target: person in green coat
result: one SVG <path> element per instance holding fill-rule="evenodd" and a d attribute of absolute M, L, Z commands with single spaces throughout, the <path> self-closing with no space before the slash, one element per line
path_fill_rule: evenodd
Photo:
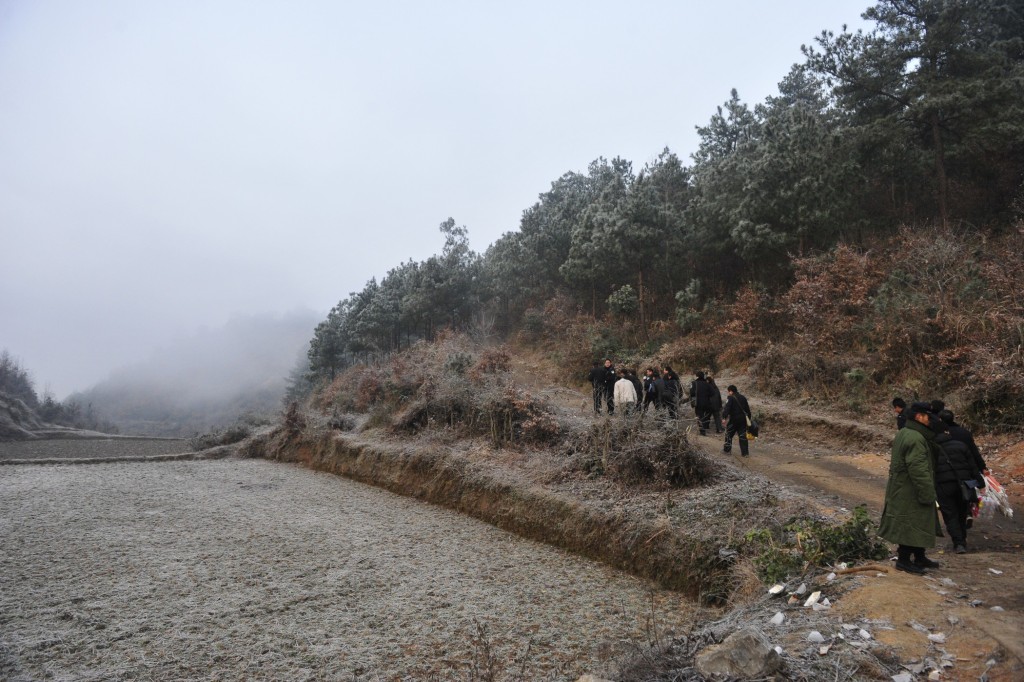
<path fill-rule="evenodd" d="M 925 568 L 937 568 L 940 564 L 926 557 L 925 550 L 935 546 L 935 538 L 942 535 L 936 510 L 936 493 L 934 479 L 934 464 L 938 446 L 935 442 L 936 433 L 930 426 L 932 420 L 927 403 L 914 403 L 906 411 L 907 420 L 905 428 L 899 430 L 893 444 L 884 506 L 878 534 L 883 538 L 897 545 L 896 569 L 921 575 Z"/>

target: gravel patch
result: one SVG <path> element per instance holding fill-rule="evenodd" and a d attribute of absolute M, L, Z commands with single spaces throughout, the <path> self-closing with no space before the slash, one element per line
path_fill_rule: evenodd
<path fill-rule="evenodd" d="M 694 606 L 678 594 L 657 590 L 628 575 L 502 531 L 458 514 L 327 474 L 259 459 L 149 463 L 0 467 L 0 667 L 0 678 L 13 680 L 324 679 L 468 679 L 489 660 L 508 678 L 524 669 L 524 679 L 573 679 L 585 672 L 600 672 L 612 658 L 652 642 L 654 634 L 687 631 L 694 616 Z"/>

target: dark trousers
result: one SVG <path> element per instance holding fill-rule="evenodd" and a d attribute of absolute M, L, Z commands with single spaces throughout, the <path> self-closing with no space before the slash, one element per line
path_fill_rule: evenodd
<path fill-rule="evenodd" d="M 910 562 L 912 557 L 920 561 L 926 557 L 925 549 L 920 547 L 915 547 L 904 545 L 897 545 L 897 558 L 903 562 Z"/>
<path fill-rule="evenodd" d="M 667 409 L 669 417 L 674 419 L 678 417 L 678 402 L 676 396 L 672 395 L 668 395 L 663 398 L 663 404 Z"/>
<path fill-rule="evenodd" d="M 966 522 L 969 512 L 969 508 L 960 491 L 959 481 L 940 483 L 936 485 L 937 498 L 939 509 L 947 531 L 954 545 L 966 544 Z"/>
<path fill-rule="evenodd" d="M 722 425 L 721 410 L 720 408 L 718 409 L 712 409 L 712 417 L 714 421 L 715 431 L 717 433 L 722 433 L 724 429 Z"/>
<path fill-rule="evenodd" d="M 725 440 L 723 450 L 725 452 L 731 452 L 732 446 L 732 442 L 734 435 L 738 436 L 741 456 L 749 456 L 749 444 L 746 434 L 746 423 L 739 428 L 731 419 L 726 426 Z"/>
<path fill-rule="evenodd" d="M 605 395 L 607 406 L 607 414 L 614 414 L 614 385 L 605 385 Z"/>
<path fill-rule="evenodd" d="M 593 387 L 593 400 L 594 410 L 596 414 L 600 414 L 602 404 L 605 394 L 605 389 L 603 383 L 601 384 L 595 384 Z"/>
<path fill-rule="evenodd" d="M 700 434 L 704 436 L 710 425 L 712 414 L 712 410 L 709 408 L 697 406 L 695 410 L 699 425 Z"/>

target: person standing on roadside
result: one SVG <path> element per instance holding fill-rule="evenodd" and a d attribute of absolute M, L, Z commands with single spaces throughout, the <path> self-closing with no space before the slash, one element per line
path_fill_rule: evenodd
<path fill-rule="evenodd" d="M 611 360 L 607 358 L 604 363 L 604 384 L 605 396 L 607 404 L 607 413 L 610 415 L 614 413 L 614 386 L 618 379 L 617 373 Z"/>
<path fill-rule="evenodd" d="M 928 568 L 937 568 L 940 564 L 926 557 L 926 549 L 935 546 L 935 538 L 942 535 L 936 511 L 936 494 L 934 464 L 938 457 L 942 457 L 941 449 L 935 442 L 937 422 L 933 430 L 929 403 L 916 402 L 904 411 L 907 419 L 906 426 L 898 431 L 893 443 L 883 511 L 877 535 L 897 545 L 897 570 L 920 575 Z"/>
<path fill-rule="evenodd" d="M 639 412 L 641 410 L 643 398 L 643 387 L 639 379 L 635 370 L 629 369 L 627 372 L 627 377 L 633 385 L 636 397 L 635 407 L 635 411 Z"/>
<path fill-rule="evenodd" d="M 898 430 L 904 428 L 906 421 L 905 415 L 903 414 L 906 407 L 905 401 L 901 397 L 897 397 L 892 400 L 892 405 L 896 418 L 897 428 Z"/>
<path fill-rule="evenodd" d="M 722 414 L 726 422 L 725 437 L 723 452 L 730 453 L 732 449 L 732 441 L 734 436 L 738 436 L 741 456 L 745 457 L 749 456 L 749 443 L 747 437 L 748 420 L 751 416 L 749 404 L 746 398 L 740 393 L 735 385 L 728 385 L 727 390 L 727 400 Z"/>
<path fill-rule="evenodd" d="M 716 435 L 723 433 L 722 416 L 723 402 L 721 392 L 715 381 L 714 376 L 708 375 L 707 378 L 708 383 L 712 390 L 711 415 L 714 422 L 715 430 Z"/>
<path fill-rule="evenodd" d="M 678 406 L 681 395 L 681 384 L 678 376 L 669 365 L 663 371 L 664 390 L 663 401 L 667 408 L 669 417 L 674 419 L 678 417 Z"/>
<path fill-rule="evenodd" d="M 620 377 L 614 385 L 614 403 L 619 406 L 619 411 L 622 416 L 627 416 L 631 414 L 636 403 L 637 398 L 634 386 L 628 375 L 628 371 L 622 368 L 619 372 Z"/>
<path fill-rule="evenodd" d="M 595 414 L 600 414 L 602 404 L 605 395 L 604 376 L 604 371 L 599 361 L 595 359 L 589 374 L 589 380 L 592 386 L 593 392 L 593 406 Z"/>
<path fill-rule="evenodd" d="M 660 397 L 657 371 L 650 366 L 645 372 L 645 376 L 643 380 L 643 411 L 646 413 L 649 407 L 653 405 L 655 410 L 660 409 Z"/>
<path fill-rule="evenodd" d="M 712 414 L 713 391 L 710 384 L 707 382 L 704 371 L 696 371 L 695 378 L 690 387 L 690 395 L 698 422 L 699 430 L 700 435 L 705 436 L 709 427 Z"/>
<path fill-rule="evenodd" d="M 971 502 L 966 500 L 962 488 L 963 482 L 971 481 L 973 490 L 984 486 L 983 478 L 966 444 L 953 438 L 948 431 L 936 434 L 935 441 L 939 446 L 941 453 L 936 459 L 934 470 L 937 501 L 946 529 L 951 539 L 955 553 L 960 554 L 966 553 L 967 520 L 971 510 Z"/>

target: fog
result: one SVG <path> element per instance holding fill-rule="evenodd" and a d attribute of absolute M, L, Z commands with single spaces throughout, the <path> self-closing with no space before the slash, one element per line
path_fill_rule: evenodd
<path fill-rule="evenodd" d="M 311 332 L 319 318 L 311 311 L 279 316 L 263 315 L 233 318 L 221 328 L 204 329 L 161 348 L 146 360 L 114 370 L 109 377 L 86 391 L 72 394 L 71 398 L 84 407 L 91 406 L 98 418 L 116 424 L 122 432 L 142 435 L 185 436 L 223 428 L 249 416 L 274 416 L 282 410 L 281 399 L 288 381 L 304 357 Z"/>
<path fill-rule="evenodd" d="M 0 7 L 0 341 L 32 371 L 38 387 L 62 398 L 113 376 L 120 380 L 143 367 L 165 380 L 179 378 L 178 363 L 202 368 L 188 390 L 204 396 L 215 387 L 202 383 L 221 362 L 216 339 L 198 331 L 223 327 L 230 319 L 311 310 L 321 316 L 340 299 L 403 260 L 425 258 L 442 248 L 437 225 L 450 216 L 468 228 L 472 245 L 481 252 L 504 231 L 517 229 L 520 214 L 559 176 L 601 157 L 623 156 L 639 167 L 667 146 L 684 158 L 696 149 L 695 126 L 705 124 L 734 86 L 747 103 L 769 96 L 820 30 L 859 25 L 866 2 L 615 2 L 426 3 L 280 2 L 200 2 L 7 0 Z M 209 341 L 206 358 L 181 357 L 158 349 L 200 346 Z"/>

